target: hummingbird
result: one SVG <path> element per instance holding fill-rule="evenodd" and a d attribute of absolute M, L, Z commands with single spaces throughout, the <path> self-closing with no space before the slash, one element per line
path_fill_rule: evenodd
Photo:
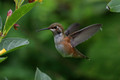
<path fill-rule="evenodd" d="M 100 24 L 95 24 L 91 25 L 79 30 L 78 29 L 80 25 L 79 23 L 75 23 L 71 25 L 70 26 L 66 31 L 64 31 L 63 26 L 61 24 L 57 23 L 54 23 L 49 26 L 49 27 L 38 30 L 40 31 L 44 30 L 48 30 L 52 31 L 54 38 L 54 40 L 55 46 L 58 52 L 64 57 L 72 57 L 79 58 L 90 59 L 75 48 L 78 44 L 79 44 L 87 40 L 92 36 L 99 30 L 100 30 L 100 29 L 102 25 Z"/>

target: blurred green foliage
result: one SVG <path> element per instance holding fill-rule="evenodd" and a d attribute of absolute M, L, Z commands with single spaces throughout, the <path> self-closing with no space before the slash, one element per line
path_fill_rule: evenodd
<path fill-rule="evenodd" d="M 41 71 L 45 72 L 46 73 L 54 80 L 108 80 L 118 80 L 120 79 L 119 74 L 120 76 L 120 66 L 119 62 L 120 58 L 120 51 L 119 53 L 120 45 L 120 35 L 119 37 L 120 31 L 120 14 L 118 13 L 112 13 L 106 10 L 106 6 L 109 1 L 110 0 L 56 0 L 43 0 L 42 4 L 38 5 L 34 8 L 21 19 L 18 22 L 16 22 L 22 26 L 16 32 L 13 28 L 11 30 L 7 36 L 21 37 L 29 39 L 30 43 L 28 46 L 15 51 L 8 54 L 10 56 L 7 60 L 0 64 L 0 77 L 2 78 L 6 77 L 10 80 L 33 80 L 34 78 L 35 71 L 36 67 L 39 67 Z M 81 24 L 81 28 L 82 28 L 91 24 L 99 23 L 103 24 L 103 30 L 98 32 L 97 34 L 87 41 L 83 43 L 76 47 L 80 50 L 80 51 L 91 58 L 91 61 L 80 59 L 63 58 L 56 50 L 54 44 L 53 36 L 51 32 L 49 31 L 36 32 L 36 29 L 47 27 L 52 23 L 55 23 L 53 22 L 58 22 L 62 24 L 66 30 L 70 24 L 77 22 Z M 6 16 L 7 12 L 10 8 L 14 11 L 14 1 L 12 0 L 0 0 L 0 16 L 2 16 L 2 20 L 4 23 Z"/>

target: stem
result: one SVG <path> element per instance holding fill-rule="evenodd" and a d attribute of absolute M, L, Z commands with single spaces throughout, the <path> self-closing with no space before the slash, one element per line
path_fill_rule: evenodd
<path fill-rule="evenodd" d="M 7 21 L 9 17 L 10 16 L 7 16 L 5 23 L 5 25 Z M 4 24 L 3 31 L 4 33 L 5 31 L 5 26 Z"/>
<path fill-rule="evenodd" d="M 0 37 L 0 44 L 1 42 L 3 38 L 4 37 Z"/>

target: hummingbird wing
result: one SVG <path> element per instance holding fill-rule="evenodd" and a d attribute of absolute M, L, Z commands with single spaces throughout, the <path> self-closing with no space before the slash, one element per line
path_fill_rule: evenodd
<path fill-rule="evenodd" d="M 82 29 L 77 31 L 73 33 L 68 36 L 69 37 L 71 38 L 71 43 L 73 47 L 74 47 L 83 42 L 86 40 L 87 40 L 92 36 L 100 29 L 102 25 L 100 24 L 95 24 L 91 25 Z"/>
<path fill-rule="evenodd" d="M 67 36 L 72 33 L 78 30 L 79 28 L 80 30 L 80 24 L 78 23 L 74 23 L 69 26 L 69 27 L 65 32 L 66 37 Z"/>

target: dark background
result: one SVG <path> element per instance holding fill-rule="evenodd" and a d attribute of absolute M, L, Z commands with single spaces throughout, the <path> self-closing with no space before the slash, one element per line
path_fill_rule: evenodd
<path fill-rule="evenodd" d="M 120 78 L 120 14 L 118 13 L 112 13 L 106 10 L 106 7 L 107 3 L 111 0 L 43 0 L 43 2 L 35 7 L 28 13 L 17 22 L 21 27 L 17 31 L 12 28 L 7 36 L 8 37 L 20 37 L 28 39 L 30 42 L 30 44 L 24 47 L 10 53 L 6 55 L 9 58 L 7 60 L 0 64 L 0 77 L 2 78 L 6 77 L 10 80 L 33 80 L 34 78 L 36 67 L 37 67 L 42 71 L 49 75 L 53 80 L 119 80 Z M 68 26 L 73 23 L 80 23 L 82 28 L 89 25 L 99 23 L 103 24 L 102 29 L 102 31 L 97 32 L 96 35 L 87 41 L 83 43 L 76 47 L 82 52 L 82 53 L 90 57 L 91 61 L 80 59 L 64 58 L 59 54 L 55 48 L 54 43 L 53 36 L 51 32 L 49 31 L 36 32 L 36 28 L 37 29 L 38 29 L 46 27 L 55 22 L 61 23 L 64 27 L 66 30 Z M 11 8 L 14 12 L 14 1 L 12 0 L 0 0 L 0 15 L 4 23 L 6 18 L 7 12 Z M 27 1 L 24 2 L 27 3 Z"/>

